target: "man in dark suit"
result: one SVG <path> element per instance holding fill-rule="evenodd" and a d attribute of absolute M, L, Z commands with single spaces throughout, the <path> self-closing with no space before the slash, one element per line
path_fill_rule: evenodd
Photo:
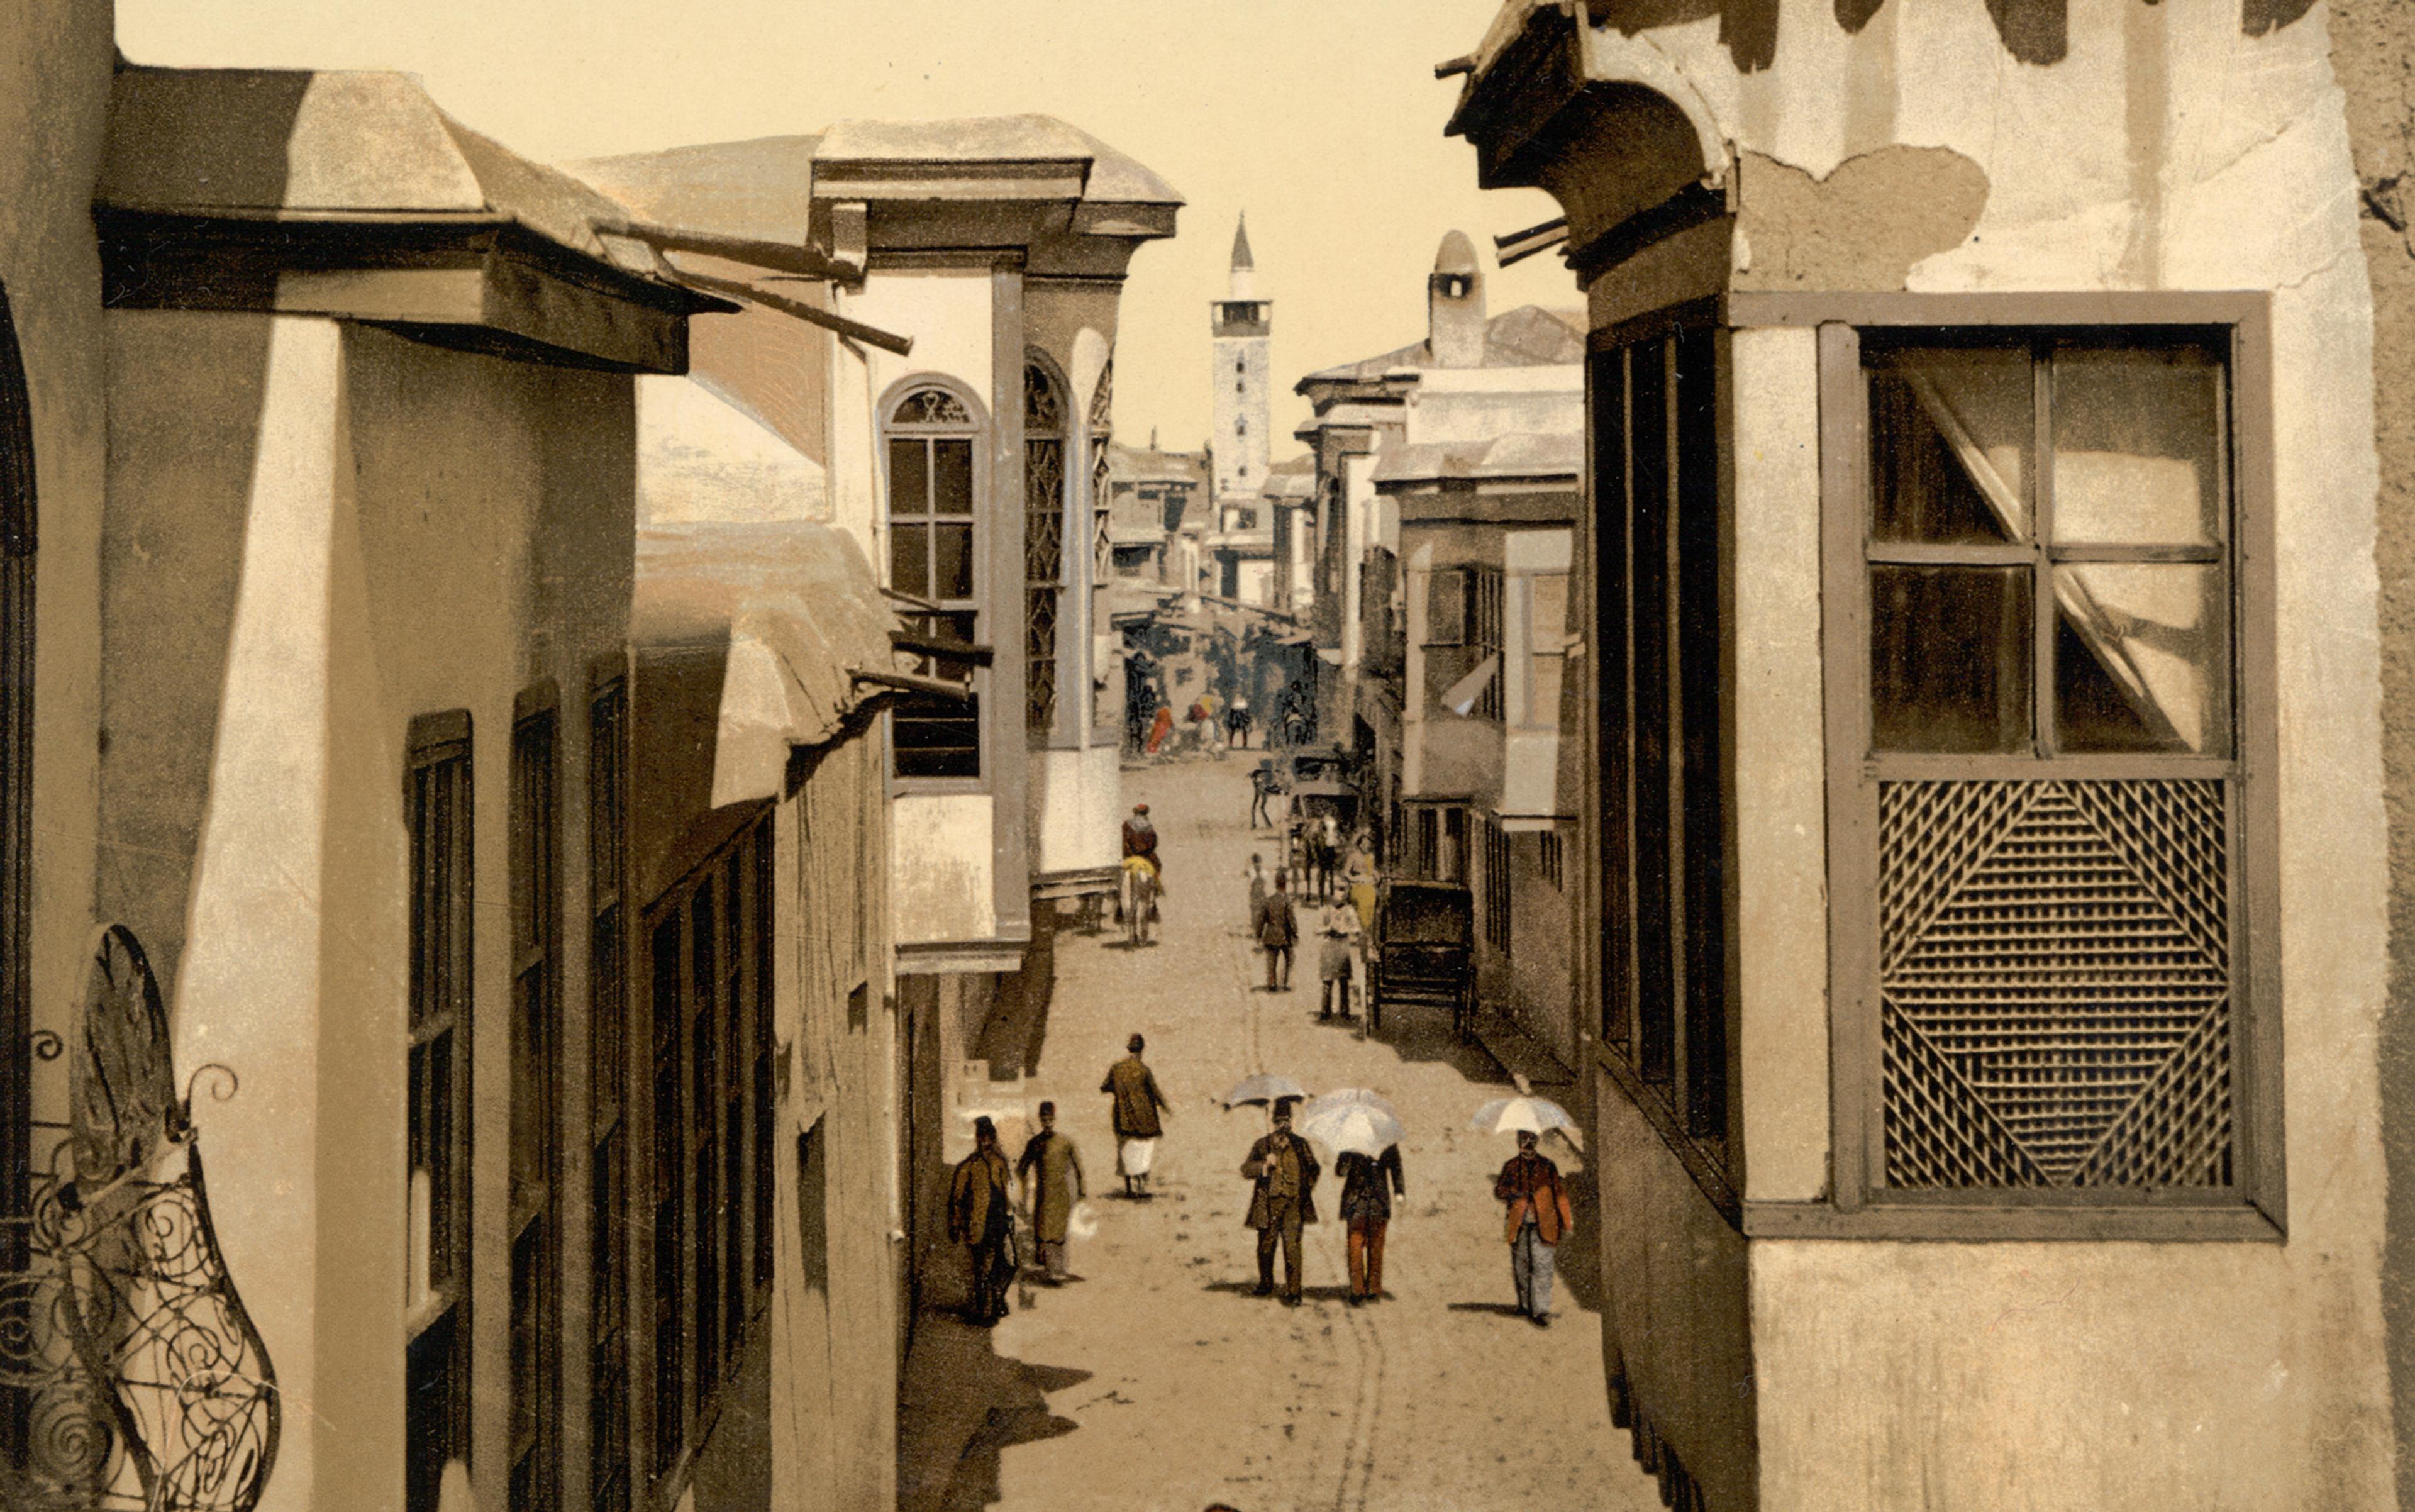
<path fill-rule="evenodd" d="M 1255 1183 L 1246 1224 L 1258 1232 L 1257 1257 L 1259 1278 L 1254 1295 L 1272 1295 L 1274 1257 L 1279 1243 L 1284 1261 L 1283 1306 L 1298 1307 L 1301 1297 L 1302 1239 L 1304 1224 L 1317 1220 L 1312 1192 L 1322 1171 L 1308 1143 L 1291 1131 L 1291 1099 L 1275 1103 L 1273 1130 L 1254 1144 L 1240 1174 Z"/>
<path fill-rule="evenodd" d="M 1267 992 L 1288 991 L 1291 966 L 1298 933 L 1297 915 L 1288 888 L 1288 873 L 1278 869 L 1274 878 L 1274 889 L 1260 904 L 1252 930 L 1267 957 Z"/>

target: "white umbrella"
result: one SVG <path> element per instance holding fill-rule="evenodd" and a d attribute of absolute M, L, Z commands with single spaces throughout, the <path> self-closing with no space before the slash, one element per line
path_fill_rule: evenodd
<path fill-rule="evenodd" d="M 1547 1099 L 1522 1095 L 1486 1102 L 1477 1113 L 1469 1127 L 1478 1130 L 1495 1134 L 1523 1130 L 1540 1135 L 1553 1129 L 1563 1130 L 1573 1144 L 1577 1141 L 1578 1125 L 1569 1114 Z"/>
<path fill-rule="evenodd" d="M 1332 1107 L 1348 1104 L 1362 1104 L 1372 1106 L 1397 1117 L 1397 1112 L 1384 1096 L 1367 1088 L 1344 1087 L 1319 1094 L 1303 1104 L 1299 1111 L 1300 1116 L 1305 1117 Z"/>
<path fill-rule="evenodd" d="M 1354 1152 L 1372 1158 L 1404 1139 L 1404 1130 L 1400 1120 L 1388 1111 L 1369 1101 L 1338 1101 L 1302 1115 L 1295 1125 L 1296 1131 L 1334 1150 L 1338 1154 Z"/>
<path fill-rule="evenodd" d="M 1221 1100 L 1227 1108 L 1246 1103 L 1268 1103 L 1286 1099 L 1305 1099 L 1308 1095 L 1305 1088 L 1290 1078 L 1268 1073 L 1259 1073 L 1245 1079 Z"/>

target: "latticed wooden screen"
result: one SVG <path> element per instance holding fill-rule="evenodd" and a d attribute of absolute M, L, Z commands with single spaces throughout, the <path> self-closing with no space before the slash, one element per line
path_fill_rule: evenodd
<path fill-rule="evenodd" d="M 2231 866 L 2225 780 L 1898 780 L 1879 784 L 1881 998 L 1885 1186 L 1898 1189 L 2047 1188 L 2225 1188 L 2233 1185 Z"/>
<path fill-rule="evenodd" d="M 1066 421 L 1064 406 L 1053 379 L 1036 364 L 1027 365 L 1025 397 L 1026 453 L 1027 676 L 1027 726 L 1031 734 L 1044 734 L 1054 726 L 1057 701 L 1058 631 L 1063 578 Z"/>

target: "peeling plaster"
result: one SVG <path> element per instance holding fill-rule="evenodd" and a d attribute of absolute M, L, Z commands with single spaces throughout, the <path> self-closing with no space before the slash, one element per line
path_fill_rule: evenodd
<path fill-rule="evenodd" d="M 1754 151 L 1742 153 L 1739 163 L 1739 246 L 1748 247 L 1749 265 L 1738 267 L 1735 287 L 1759 290 L 1893 291 L 1904 289 L 1914 263 L 1961 245 L 1978 223 L 1988 202 L 1988 176 L 1972 158 L 1947 148 L 1893 145 L 1850 158 L 1822 179 Z"/>

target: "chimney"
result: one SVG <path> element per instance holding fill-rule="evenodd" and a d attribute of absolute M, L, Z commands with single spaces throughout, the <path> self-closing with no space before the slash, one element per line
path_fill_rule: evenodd
<path fill-rule="evenodd" d="M 1446 367 L 1481 367 L 1485 353 L 1487 316 L 1482 277 L 1472 243 L 1464 233 L 1454 229 L 1442 239 L 1429 284 L 1429 351 L 1434 365 Z"/>

